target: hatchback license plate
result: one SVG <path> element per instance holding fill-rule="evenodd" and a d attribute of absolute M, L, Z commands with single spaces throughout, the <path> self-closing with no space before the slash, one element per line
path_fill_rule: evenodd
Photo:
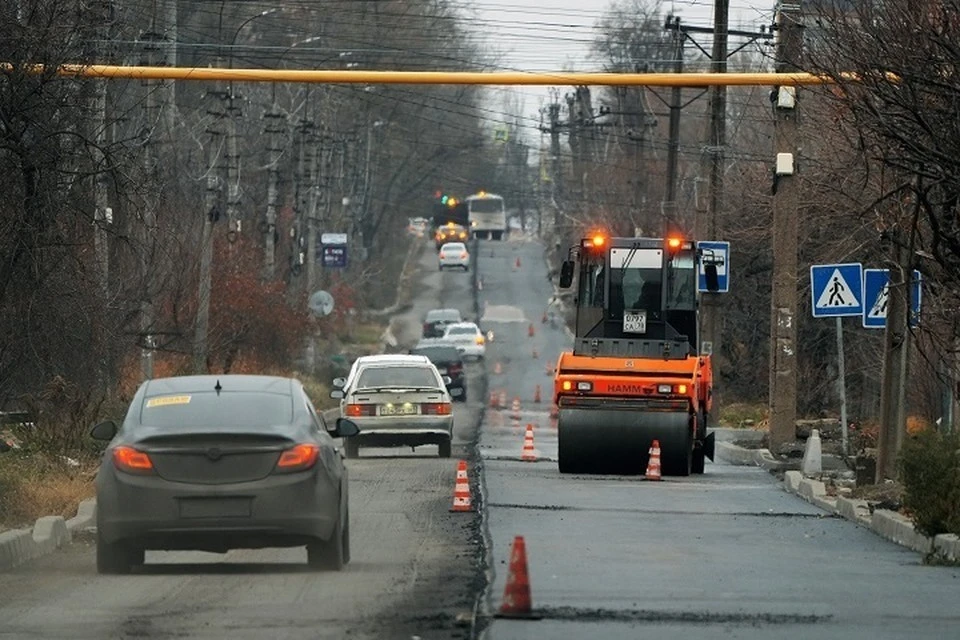
<path fill-rule="evenodd" d="M 646 333 L 646 324 L 647 316 L 645 311 L 625 311 L 623 317 L 623 331 L 626 333 L 637 333 L 641 334 Z"/>
<path fill-rule="evenodd" d="M 385 416 L 392 416 L 415 415 L 419 414 L 419 408 L 415 405 L 411 404 L 397 405 L 391 405 L 381 405 L 380 410 L 380 415 Z"/>
<path fill-rule="evenodd" d="M 180 517 L 186 519 L 201 518 L 251 517 L 251 498 L 180 498 L 179 503 L 179 509 Z"/>

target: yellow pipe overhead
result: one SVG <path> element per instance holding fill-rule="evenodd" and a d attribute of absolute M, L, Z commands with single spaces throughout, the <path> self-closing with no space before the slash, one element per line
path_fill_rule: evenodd
<path fill-rule="evenodd" d="M 197 81 L 273 82 L 344 84 L 468 85 L 568 85 L 572 86 L 591 85 L 708 87 L 713 86 L 777 86 L 820 85 L 835 82 L 832 78 L 802 72 L 780 73 L 621 73 L 587 72 L 547 72 L 539 73 L 517 72 L 413 71 L 334 70 L 236 69 L 205 67 L 177 67 L 68 64 L 56 67 L 55 74 L 66 77 L 147 79 Z M 42 64 L 23 67 L 26 72 L 40 75 L 49 71 Z M 14 68 L 10 63 L 3 63 L 0 68 L 8 72 Z M 853 80 L 853 74 L 843 74 Z"/>

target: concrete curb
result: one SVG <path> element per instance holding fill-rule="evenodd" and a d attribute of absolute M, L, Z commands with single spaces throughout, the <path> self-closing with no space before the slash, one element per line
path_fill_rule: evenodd
<path fill-rule="evenodd" d="M 895 543 L 928 556 L 933 555 L 950 562 L 960 562 L 960 538 L 952 534 L 942 534 L 932 538 L 925 536 L 917 531 L 910 520 L 898 512 L 880 509 L 875 509 L 871 514 L 868 501 L 843 497 L 831 497 L 826 494 L 826 487 L 822 481 L 805 478 L 799 471 L 792 470 L 785 472 L 784 487 L 787 492 L 797 495 L 830 513 L 838 515 L 870 530 L 882 537 Z"/>
<path fill-rule="evenodd" d="M 94 525 L 96 516 L 96 503 L 94 499 L 88 499 L 79 504 L 76 516 L 67 520 L 60 516 L 45 516 L 38 519 L 32 528 L 27 528 L 7 531 L 0 533 L 0 570 L 9 570 L 31 560 L 51 553 L 71 542 L 73 534 Z"/>
<path fill-rule="evenodd" d="M 750 449 L 736 445 L 732 443 L 718 440 L 715 444 L 715 455 L 718 459 L 737 466 L 757 466 L 769 471 L 782 471 L 790 467 L 790 463 L 775 459 L 767 449 Z"/>

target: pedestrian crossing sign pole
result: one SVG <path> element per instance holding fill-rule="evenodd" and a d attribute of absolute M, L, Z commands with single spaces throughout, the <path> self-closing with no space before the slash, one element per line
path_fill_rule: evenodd
<path fill-rule="evenodd" d="M 845 368 L 842 322 L 843 316 L 862 316 L 864 312 L 863 269 L 861 263 L 811 265 L 811 281 L 812 311 L 814 317 L 834 317 L 836 325 L 836 338 L 838 358 L 838 393 L 840 401 L 840 416 L 843 453 L 849 455 L 848 423 L 846 403 Z"/>

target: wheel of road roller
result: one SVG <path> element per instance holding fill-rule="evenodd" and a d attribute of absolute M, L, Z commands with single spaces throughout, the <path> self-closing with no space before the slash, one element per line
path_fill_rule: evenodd
<path fill-rule="evenodd" d="M 685 412 L 641 412 L 611 409 L 560 408 L 558 419 L 558 466 L 561 473 L 634 475 L 645 474 L 653 439 L 660 443 L 662 474 L 667 475 L 689 475 L 692 461 L 692 436 L 689 426 L 689 415 Z"/>

